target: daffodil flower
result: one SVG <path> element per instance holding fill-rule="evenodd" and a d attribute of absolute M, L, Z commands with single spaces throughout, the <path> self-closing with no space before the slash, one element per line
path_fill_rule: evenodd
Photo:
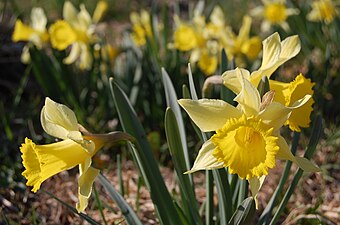
<path fill-rule="evenodd" d="M 327 24 L 331 23 L 334 19 L 335 17 L 339 15 L 339 10 L 332 0 L 319 0 L 317 1 L 313 1 L 312 6 L 312 10 L 307 14 L 307 18 L 308 20 L 316 22 L 317 21 L 323 21 Z"/>
<path fill-rule="evenodd" d="M 284 30 L 288 31 L 289 30 L 289 26 L 287 22 L 286 21 L 289 16 L 299 14 L 299 10 L 296 8 L 287 8 L 286 4 L 286 0 L 262 0 L 263 4 L 263 6 L 259 6 L 251 10 L 250 14 L 255 17 L 263 18 L 263 21 L 261 26 L 261 30 L 264 32 L 268 32 L 271 28 L 273 25 L 277 25 L 281 26 Z"/>
<path fill-rule="evenodd" d="M 90 69 L 92 65 L 93 59 L 90 48 L 91 44 L 95 43 L 96 39 L 95 32 L 95 25 L 100 19 L 105 10 L 105 3 L 101 1 L 98 2 L 93 19 L 91 17 L 83 4 L 80 5 L 80 12 L 73 6 L 71 2 L 65 1 L 63 9 L 63 20 L 59 20 L 52 24 L 49 30 L 50 35 L 52 47 L 53 47 L 59 50 L 64 50 L 71 45 L 71 49 L 69 55 L 62 61 L 66 64 L 70 64 L 74 63 L 79 58 L 79 69 Z"/>
<path fill-rule="evenodd" d="M 255 198 L 269 170 L 274 167 L 277 159 L 294 161 L 302 170 L 313 172 L 320 170 L 306 159 L 292 154 L 285 139 L 280 134 L 280 129 L 290 116 L 292 112 L 307 103 L 311 96 L 307 95 L 299 99 L 289 106 L 273 101 L 273 96 L 272 92 L 267 93 L 261 101 L 259 93 L 255 86 L 247 78 L 250 73 L 246 70 L 237 68 L 235 71 L 237 82 L 241 84 L 241 88 L 234 100 L 238 102 L 238 106 L 235 107 L 221 100 L 202 99 L 198 100 L 182 99 L 178 101 L 198 127 L 204 132 L 208 132 L 215 131 L 215 133 L 209 140 L 205 142 L 200 150 L 192 168 L 188 173 L 203 170 L 217 169 L 227 167 L 230 174 L 236 174 L 242 179 L 247 179 L 250 185 L 253 197 Z"/>
<path fill-rule="evenodd" d="M 277 68 L 290 59 L 297 55 L 301 48 L 299 39 L 297 35 L 289 37 L 282 41 L 280 40 L 280 36 L 276 33 L 275 33 L 263 41 L 263 56 L 262 63 L 259 69 L 251 73 L 244 73 L 245 78 L 251 82 L 255 86 L 259 85 L 260 79 L 264 76 L 270 78 Z M 275 91 L 275 101 L 279 102 L 284 105 L 289 106 L 300 98 L 308 94 L 312 96 L 313 92 L 312 88 L 313 84 L 310 80 L 306 79 L 300 74 L 294 81 L 288 84 L 276 81 L 270 80 L 270 89 Z M 289 126 L 292 131 L 301 131 L 300 127 L 308 127 L 310 122 L 309 118 L 312 111 L 312 105 L 314 102 L 312 97 L 306 104 L 293 112 L 289 120 L 287 120 L 285 124 Z M 241 84 L 238 79 L 236 70 L 225 71 L 222 77 L 224 85 L 231 89 L 233 91 L 238 94 L 241 90 Z"/>
<path fill-rule="evenodd" d="M 246 56 L 247 58 L 252 60 L 256 59 L 261 50 L 262 45 L 260 37 L 256 36 L 249 37 L 252 22 L 252 18 L 247 15 L 243 17 L 243 21 L 238 35 L 234 34 L 231 30 L 221 37 L 222 44 L 228 56 L 229 60 L 235 59 L 238 66 L 243 63 L 242 57 Z"/>
<path fill-rule="evenodd" d="M 31 25 L 25 25 L 20 19 L 16 20 L 14 31 L 11 39 L 15 42 L 22 41 L 26 41 L 35 45 L 39 49 L 41 49 L 44 43 L 48 41 L 49 37 L 48 33 L 46 29 L 47 19 L 44 12 L 42 8 L 33 8 L 31 12 Z M 29 63 L 30 61 L 29 49 L 29 45 L 25 45 L 21 57 L 21 61 L 24 63 Z"/>
<path fill-rule="evenodd" d="M 294 102 L 301 98 L 306 94 L 313 95 L 314 91 L 311 89 L 314 85 L 310 79 L 306 79 L 302 74 L 299 74 L 292 82 L 288 83 L 273 80 L 269 80 L 270 89 L 275 91 L 274 101 L 279 102 L 287 106 L 289 106 Z M 301 127 L 309 127 L 310 121 L 310 115 L 313 110 L 312 106 L 315 101 L 311 98 L 306 104 L 299 108 L 293 111 L 291 115 L 285 124 L 288 125 L 291 130 L 299 132 L 301 131 Z"/>
<path fill-rule="evenodd" d="M 146 10 L 142 10 L 140 14 L 133 12 L 130 15 L 130 20 L 132 24 L 132 28 L 133 32 L 131 35 L 132 39 L 137 46 L 142 46 L 146 44 L 146 40 L 152 36 L 152 30 L 151 26 L 150 15 Z"/>
<path fill-rule="evenodd" d="M 46 133 L 63 140 L 55 143 L 43 145 L 37 145 L 27 137 L 20 148 L 22 154 L 23 164 L 25 170 L 22 174 L 27 180 L 26 186 L 33 186 L 32 191 L 37 192 L 40 188 L 42 182 L 54 175 L 62 171 L 70 169 L 79 165 L 78 192 L 79 201 L 76 206 L 77 210 L 80 212 L 84 211 L 88 204 L 88 200 L 91 194 L 93 183 L 100 170 L 91 167 L 92 158 L 105 144 L 113 144 L 118 141 L 123 140 L 132 140 L 131 136 L 125 133 L 119 132 L 113 132 L 105 134 L 91 134 L 84 128 L 78 124 L 76 117 L 73 111 L 66 106 L 55 102 L 46 97 L 44 106 L 41 112 L 41 120 L 42 126 Z"/>

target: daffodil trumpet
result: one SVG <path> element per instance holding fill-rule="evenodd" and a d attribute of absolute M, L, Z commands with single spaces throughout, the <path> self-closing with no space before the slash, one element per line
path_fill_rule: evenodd
<path fill-rule="evenodd" d="M 54 175 L 66 170 L 79 166 L 78 191 L 78 195 L 79 201 L 76 206 L 78 212 L 83 212 L 88 204 L 88 200 L 91 194 L 93 183 L 100 170 L 91 167 L 92 161 L 92 157 L 105 145 L 112 145 L 121 141 L 134 141 L 133 137 L 126 133 L 117 131 L 104 134 L 93 134 L 89 132 L 77 122 L 74 112 L 66 106 L 55 102 L 46 97 L 44 106 L 41 112 L 41 120 L 42 126 L 46 133 L 63 140 L 54 143 L 43 145 L 38 145 L 28 138 L 25 138 L 25 142 L 21 145 L 20 150 L 22 154 L 23 165 L 25 169 L 22 174 L 27 179 L 26 186 L 32 186 L 32 192 L 37 192 L 44 181 Z"/>

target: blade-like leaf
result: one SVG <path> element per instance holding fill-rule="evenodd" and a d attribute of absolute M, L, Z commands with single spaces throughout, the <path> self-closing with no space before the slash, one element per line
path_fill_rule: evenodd
<path fill-rule="evenodd" d="M 181 112 L 177 101 L 178 99 L 175 90 L 171 81 L 168 74 L 167 73 L 163 67 L 162 70 L 162 75 L 164 86 L 166 98 L 167 106 L 170 107 L 173 111 L 175 115 L 177 121 L 180 137 L 182 148 L 184 155 L 186 170 L 190 170 L 191 167 L 187 145 L 186 136 Z M 192 184 L 192 177 L 190 174 L 189 177 Z"/>
<path fill-rule="evenodd" d="M 237 208 L 237 210 L 236 210 L 228 224 L 229 225 L 247 225 L 251 224 L 255 215 L 256 210 L 255 207 L 255 202 L 253 198 L 251 197 L 247 197 Z"/>
<path fill-rule="evenodd" d="M 129 144 L 133 156 L 143 177 L 145 183 L 150 192 L 151 197 L 157 211 L 161 224 L 172 225 L 183 224 L 176 210 L 171 197 L 165 185 L 163 177 L 162 177 L 157 163 L 153 156 L 150 144 L 147 139 L 145 132 L 138 118 L 127 97 L 120 87 L 116 84 L 112 78 L 110 78 L 110 87 L 113 99 L 116 106 L 120 121 L 124 131 L 136 138 L 136 144 Z"/>
<path fill-rule="evenodd" d="M 166 109 L 165 122 L 165 129 L 166 133 L 167 141 L 172 158 L 179 181 L 180 190 L 184 193 L 183 195 L 184 199 L 182 199 L 185 210 L 189 213 L 192 220 L 192 224 L 202 224 L 199 214 L 197 202 L 194 191 L 193 187 L 190 181 L 189 176 L 183 173 L 187 171 L 185 164 L 185 158 L 183 152 L 180 135 L 179 129 L 177 123 L 176 117 L 174 113 L 171 108 Z"/>
<path fill-rule="evenodd" d="M 101 174 L 99 174 L 97 178 L 108 193 L 111 198 L 116 202 L 122 213 L 126 219 L 126 220 L 129 225 L 142 225 L 142 223 L 139 219 L 138 217 L 132 209 L 125 200 L 115 189 L 105 177 Z"/>

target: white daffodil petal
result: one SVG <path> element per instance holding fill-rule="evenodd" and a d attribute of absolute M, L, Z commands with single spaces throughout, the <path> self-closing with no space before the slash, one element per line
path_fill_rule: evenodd
<path fill-rule="evenodd" d="M 44 12 L 42 8 L 38 7 L 38 8 L 33 7 L 35 8 L 32 8 L 31 15 L 32 28 L 38 31 L 43 32 L 46 30 L 47 19 Z"/>
<path fill-rule="evenodd" d="M 203 99 L 197 100 L 185 99 L 181 99 L 177 101 L 184 109 L 195 123 L 201 130 L 205 132 L 212 131 L 216 130 L 220 128 L 226 123 L 229 118 L 237 118 L 241 117 L 242 113 L 237 109 L 233 106 L 221 100 Z"/>
<path fill-rule="evenodd" d="M 73 25 L 78 24 L 78 21 L 77 16 L 78 12 L 71 2 L 70 1 L 66 1 L 64 4 L 63 9 L 63 16 L 64 20 Z"/>
<path fill-rule="evenodd" d="M 190 170 L 185 173 L 192 173 L 201 170 L 206 170 L 217 169 L 222 168 L 224 163 L 222 162 L 217 161 L 217 159 L 212 155 L 214 148 L 215 150 L 215 146 L 209 139 L 208 141 L 204 143 L 199 151 L 198 156 L 197 156 L 193 166 Z"/>
<path fill-rule="evenodd" d="M 66 106 L 55 102 L 47 97 L 45 100 L 45 104 L 41 112 L 41 122 L 42 126 L 46 133 L 50 134 L 52 136 L 57 137 L 63 139 L 68 139 L 67 134 L 68 136 L 69 131 L 78 131 L 78 123 L 75 115 L 73 111 Z"/>
<path fill-rule="evenodd" d="M 71 50 L 69 54 L 66 58 L 63 59 L 63 63 L 67 64 L 71 64 L 75 62 L 81 54 L 81 50 L 80 45 L 78 42 L 74 42 L 72 45 Z"/>
<path fill-rule="evenodd" d="M 248 80 L 250 80 L 250 75 L 249 71 L 241 68 L 235 68 L 237 69 L 225 71 L 222 75 L 223 82 L 225 86 L 231 90 L 236 94 L 238 94 L 241 92 L 242 88 L 242 85 L 239 76 L 243 77 Z"/>
<path fill-rule="evenodd" d="M 255 201 L 256 209 L 258 209 L 258 206 L 257 195 L 263 184 L 266 176 L 263 176 L 259 177 L 254 177 L 248 180 L 250 187 L 252 195 L 252 197 L 253 197 Z"/>

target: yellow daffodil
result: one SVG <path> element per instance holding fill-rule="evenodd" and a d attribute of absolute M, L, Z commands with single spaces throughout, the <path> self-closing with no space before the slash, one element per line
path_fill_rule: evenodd
<path fill-rule="evenodd" d="M 230 60 L 235 59 L 238 65 L 242 63 L 243 60 L 242 57 L 246 56 L 247 58 L 252 60 L 256 59 L 261 50 L 262 45 L 261 40 L 258 36 L 249 37 L 252 21 L 251 17 L 247 16 L 243 16 L 243 21 L 238 35 L 234 34 L 231 30 L 224 35 L 223 35 L 222 39 L 223 46 L 226 51 L 227 55 Z"/>
<path fill-rule="evenodd" d="M 263 21 L 261 27 L 261 31 L 265 32 L 269 31 L 272 25 L 277 25 L 281 26 L 285 31 L 289 30 L 289 28 L 288 24 L 285 20 L 290 16 L 299 14 L 299 10 L 295 8 L 287 8 L 286 4 L 286 0 L 262 0 L 263 4 L 263 6 L 259 6 L 251 10 L 251 15 L 256 17 L 263 18 Z"/>
<path fill-rule="evenodd" d="M 275 95 L 274 100 L 283 104 L 289 106 L 294 102 L 301 98 L 306 94 L 313 95 L 314 91 L 311 89 L 314 85 L 310 79 L 306 79 L 302 74 L 299 74 L 292 82 L 288 83 L 281 82 L 272 80 L 269 81 L 270 85 L 270 89 L 275 91 Z M 298 109 L 294 110 L 289 118 L 286 122 L 290 129 L 294 131 L 300 132 L 301 131 L 300 127 L 309 127 L 310 119 L 310 115 L 313 110 L 312 106 L 315 101 L 311 98 L 307 103 Z"/>
<path fill-rule="evenodd" d="M 151 26 L 150 15 L 146 10 L 142 10 L 140 14 L 133 12 L 130 15 L 130 20 L 132 24 L 132 28 L 133 32 L 131 35 L 132 39 L 137 46 L 142 46 L 146 44 L 146 40 L 152 36 L 152 30 Z"/>
<path fill-rule="evenodd" d="M 93 61 L 93 57 L 91 53 L 90 46 L 96 41 L 96 37 L 94 33 L 95 27 L 95 23 L 100 19 L 103 8 L 94 11 L 97 13 L 92 19 L 88 12 L 83 4 L 80 5 L 80 12 L 73 6 L 71 2 L 65 1 L 63 9 L 63 20 L 59 20 L 53 24 L 51 26 L 49 30 L 51 41 L 52 47 L 53 47 L 59 50 L 64 50 L 70 46 L 71 48 L 69 55 L 62 61 L 66 64 L 70 64 L 74 63 L 79 58 L 79 69 L 90 69 Z M 100 1 L 96 7 L 102 7 Z"/>
<path fill-rule="evenodd" d="M 62 171 L 67 170 L 79 165 L 78 192 L 79 201 L 76 206 L 77 210 L 80 212 L 84 211 L 88 204 L 88 200 L 91 194 L 93 182 L 100 171 L 91 167 L 92 157 L 106 144 L 112 144 L 121 140 L 131 140 L 130 136 L 121 132 L 114 132 L 106 134 L 91 134 L 84 128 L 78 124 L 76 117 L 73 111 L 66 106 L 55 102 L 46 97 L 44 108 L 43 106 L 41 113 L 41 121 L 43 129 L 49 134 L 63 140 L 55 143 L 43 145 L 37 145 L 31 140 L 27 138 L 20 148 L 22 154 L 23 164 L 25 170 L 22 174 L 27 180 L 26 185 L 33 187 L 31 191 L 35 192 L 39 190 L 42 182 L 54 175 Z"/>
<path fill-rule="evenodd" d="M 312 97 L 309 95 L 304 96 L 289 106 L 273 101 L 273 96 L 270 92 L 264 96 L 261 102 L 259 93 L 255 86 L 247 79 L 250 75 L 247 70 L 237 68 L 235 70 L 236 78 L 241 85 L 241 88 L 234 100 L 238 102 L 238 106 L 235 107 L 221 100 L 202 99 L 198 100 L 181 99 L 177 102 L 183 107 L 190 117 L 203 132 L 216 132 L 209 140 L 205 142 L 200 150 L 192 168 L 188 173 L 194 172 L 199 170 L 214 169 L 227 167 L 229 172 L 249 181 L 253 197 L 255 198 L 269 170 L 274 167 L 276 159 L 289 160 L 297 163 L 299 167 L 306 171 L 316 172 L 320 170 L 306 159 L 292 154 L 285 140 L 280 134 L 280 129 L 290 116 L 293 111 L 303 106 Z"/>
<path fill-rule="evenodd" d="M 189 51 L 197 47 L 198 45 L 197 34 L 192 26 L 187 24 L 181 23 L 176 29 L 173 36 L 174 42 L 174 47 L 179 50 L 182 51 Z"/>
<path fill-rule="evenodd" d="M 12 35 L 12 40 L 15 42 L 22 41 L 26 41 L 32 43 L 38 48 L 42 48 L 42 45 L 47 42 L 49 37 L 48 33 L 46 29 L 47 19 L 43 10 L 44 9 L 38 8 L 33 8 L 31 12 L 31 23 L 30 25 L 26 25 L 19 19 L 16 21 L 13 34 Z M 27 45 L 26 45 L 23 50 L 22 54 L 21 59 L 23 63 L 28 63 L 30 60 L 29 50 L 29 46 Z"/>
<path fill-rule="evenodd" d="M 264 76 L 270 78 L 274 71 L 285 62 L 297 55 L 301 48 L 298 36 L 291 36 L 282 41 L 280 40 L 280 36 L 276 33 L 275 33 L 263 41 L 263 57 L 261 66 L 258 70 L 254 71 L 250 74 L 248 71 L 244 74 L 245 78 L 251 82 L 255 86 L 259 85 L 260 79 Z M 305 79 L 301 74 L 292 83 L 286 84 L 281 82 L 270 80 L 270 89 L 275 91 L 275 100 L 286 106 L 291 106 L 291 104 L 300 98 L 306 95 L 313 95 L 313 89 L 312 91 L 313 84 L 309 79 Z M 310 121 L 309 117 L 312 110 L 313 99 L 311 98 L 304 106 L 294 111 L 285 124 L 288 125 L 291 130 L 296 131 L 301 131 L 300 127 L 308 127 Z M 242 85 L 239 81 L 236 70 L 229 71 L 226 71 L 222 76 L 224 85 L 225 85 L 236 93 L 240 93 Z"/>
<path fill-rule="evenodd" d="M 317 1 L 313 1 L 312 6 L 312 10 L 308 13 L 307 18 L 308 20 L 313 21 L 323 21 L 327 24 L 331 23 L 334 19 L 335 17 L 339 15 L 339 10 L 336 6 L 332 0 L 319 0 Z"/>

